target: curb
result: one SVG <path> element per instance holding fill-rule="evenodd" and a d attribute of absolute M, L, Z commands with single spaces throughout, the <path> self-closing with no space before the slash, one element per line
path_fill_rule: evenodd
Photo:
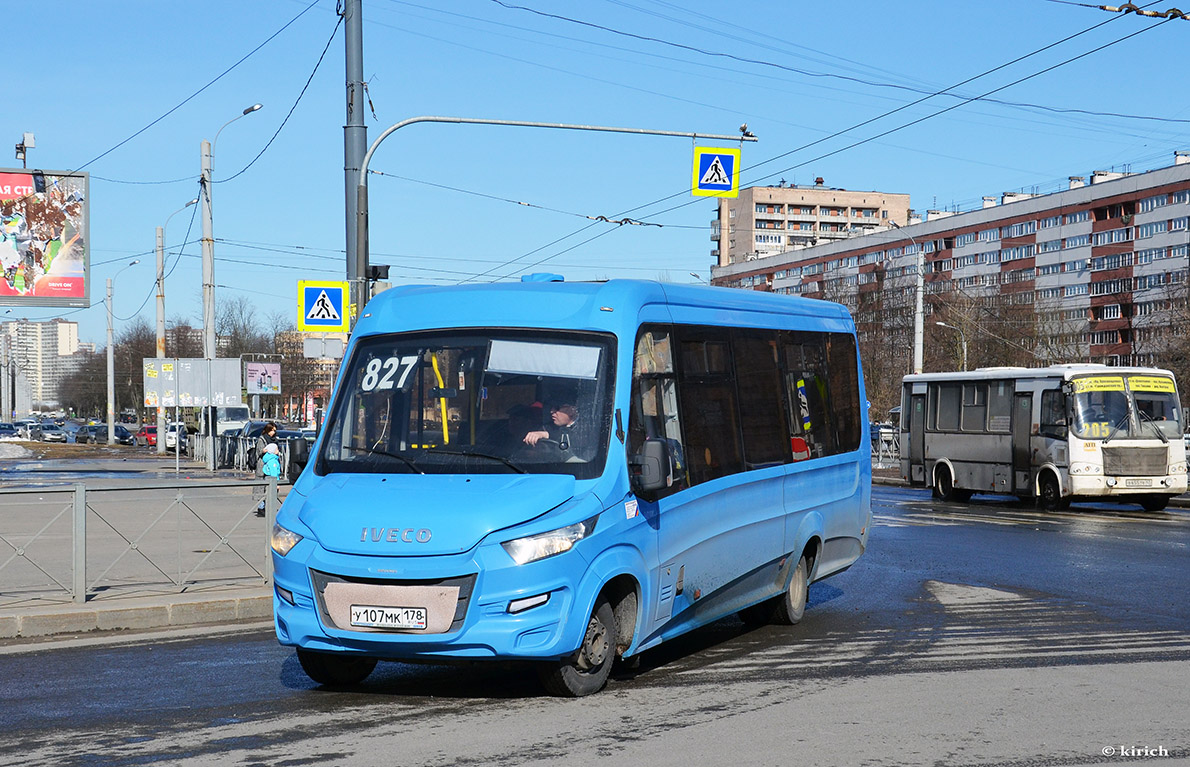
<path fill-rule="evenodd" d="M 99 631 L 135 630 L 266 620 L 272 619 L 273 605 L 271 589 L 258 589 L 249 595 L 216 597 L 173 595 L 131 599 L 119 603 L 79 605 L 60 605 L 0 611 L 0 639 L 28 638 Z"/>

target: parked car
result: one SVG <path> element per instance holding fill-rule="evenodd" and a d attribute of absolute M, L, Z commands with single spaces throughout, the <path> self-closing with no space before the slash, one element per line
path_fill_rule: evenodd
<path fill-rule="evenodd" d="M 0 423 L 0 438 L 13 438 L 17 436 L 17 431 L 15 426 L 11 423 Z"/>
<path fill-rule="evenodd" d="M 16 421 L 14 424 L 19 437 L 26 440 L 35 441 L 40 439 L 41 426 L 39 422 L 30 419 Z"/>
<path fill-rule="evenodd" d="M 115 443 L 125 445 L 135 445 L 135 437 L 133 433 L 122 424 L 116 424 L 114 428 Z M 105 427 L 104 437 L 106 442 L 106 429 Z"/>
<path fill-rule="evenodd" d="M 135 438 L 136 444 L 140 446 L 156 446 L 157 442 L 157 426 L 144 425 L 136 433 Z"/>
<path fill-rule="evenodd" d="M 108 440 L 107 428 L 106 424 L 95 424 L 84 427 L 76 434 L 76 442 L 86 442 L 92 444 L 106 444 Z M 114 444 L 131 445 L 135 444 L 135 436 L 121 424 L 116 424 L 114 430 Z"/>
<path fill-rule="evenodd" d="M 187 429 L 184 423 L 172 423 L 167 426 L 165 437 L 165 445 L 167 450 L 176 450 L 179 442 L 183 453 L 187 452 Z"/>
<path fill-rule="evenodd" d="M 41 424 L 41 440 L 45 442 L 52 442 L 63 443 L 67 442 L 67 433 L 60 427 L 55 424 L 49 423 Z"/>

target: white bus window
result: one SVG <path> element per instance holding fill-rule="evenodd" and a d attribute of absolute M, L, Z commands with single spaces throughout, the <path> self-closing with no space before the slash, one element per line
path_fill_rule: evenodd
<path fill-rule="evenodd" d="M 988 432 L 1009 433 L 1011 425 L 1011 407 L 1014 389 L 1010 381 L 991 381 L 988 387 Z"/>
<path fill-rule="evenodd" d="M 963 431 L 972 432 L 981 432 L 985 430 L 987 417 L 987 385 L 983 383 L 969 383 L 963 385 L 963 403 L 961 417 L 961 427 Z"/>
<path fill-rule="evenodd" d="M 933 403 L 932 413 L 936 431 L 958 431 L 959 427 L 961 396 L 961 388 L 959 384 L 941 384 L 931 387 Z"/>
<path fill-rule="evenodd" d="M 1067 432 L 1066 400 L 1064 393 L 1060 389 L 1044 390 L 1041 395 L 1040 434 L 1058 439 L 1067 439 Z"/>

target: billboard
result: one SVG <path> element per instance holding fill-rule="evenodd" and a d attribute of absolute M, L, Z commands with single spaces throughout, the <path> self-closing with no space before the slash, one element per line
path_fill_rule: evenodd
<path fill-rule="evenodd" d="M 89 307 L 89 173 L 16 169 L 0 169 L 0 305 L 53 306 Z"/>
<path fill-rule="evenodd" d="M 263 395 L 281 395 L 281 363 L 270 363 L 248 362 L 245 365 L 245 389 L 247 394 L 252 395 L 256 394 Z"/>
<path fill-rule="evenodd" d="M 213 403 L 216 407 L 242 405 L 238 358 L 206 360 L 202 358 L 180 359 L 143 358 L 144 406 L 149 407 L 181 407 L 204 406 Z M 210 390 L 208 395 L 208 382 L 210 378 Z"/>

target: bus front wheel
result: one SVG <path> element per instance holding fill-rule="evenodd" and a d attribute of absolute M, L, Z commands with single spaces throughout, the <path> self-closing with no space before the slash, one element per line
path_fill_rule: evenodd
<path fill-rule="evenodd" d="M 615 639 L 617 635 L 615 613 L 606 599 L 600 598 L 591 614 L 581 647 L 577 652 L 563 659 L 541 666 L 539 672 L 542 683 L 548 693 L 560 697 L 580 697 L 597 692 L 605 685 L 615 660 Z"/>
<path fill-rule="evenodd" d="M 324 686 L 333 687 L 351 686 L 363 681 L 374 669 L 377 663 L 376 659 L 355 656 L 313 652 L 297 649 L 297 656 L 303 671 L 314 681 Z"/>
<path fill-rule="evenodd" d="M 1062 496 L 1060 485 L 1057 478 L 1051 473 L 1045 473 L 1040 480 L 1040 503 L 1045 510 L 1058 511 L 1067 509 L 1070 504 L 1070 498 Z"/>
<path fill-rule="evenodd" d="M 1169 497 L 1162 495 L 1151 495 L 1143 497 L 1140 501 L 1142 508 L 1146 511 L 1152 512 L 1164 510 L 1168 506 Z"/>

